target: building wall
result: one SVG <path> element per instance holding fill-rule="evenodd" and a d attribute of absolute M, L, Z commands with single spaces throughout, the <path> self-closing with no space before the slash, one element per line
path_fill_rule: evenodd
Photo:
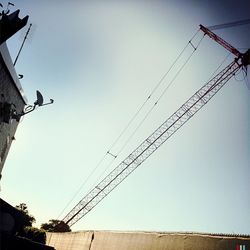
<path fill-rule="evenodd" d="M 26 101 L 25 97 L 23 96 L 23 92 L 12 62 L 6 44 L 2 44 L 0 47 L 0 102 L 3 103 L 5 102 L 14 104 L 17 112 L 20 113 L 23 109 L 25 105 Z M 18 124 L 17 120 L 11 120 L 9 124 L 1 121 L 3 119 L 0 119 L 0 174 L 2 174 L 3 167 L 7 156 L 17 128 Z"/>
<path fill-rule="evenodd" d="M 202 250 L 227 250 L 250 249 L 250 236 L 230 235 L 215 235 L 196 233 L 175 233 L 153 232 L 130 232 L 108 231 L 79 231 L 81 232 L 61 233 L 47 233 L 46 245 L 52 246 L 57 250 Z M 239 248 L 241 246 L 245 248 Z"/>

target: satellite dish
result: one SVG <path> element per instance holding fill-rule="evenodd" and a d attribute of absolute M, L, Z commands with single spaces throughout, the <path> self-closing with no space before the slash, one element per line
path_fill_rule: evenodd
<path fill-rule="evenodd" d="M 42 106 L 43 104 L 43 97 L 41 93 L 37 90 L 36 92 L 37 96 L 37 101 L 33 104 L 35 105 Z"/>
<path fill-rule="evenodd" d="M 53 103 L 55 101 L 52 99 L 50 99 L 50 102 L 46 103 L 44 103 L 43 97 L 41 93 L 38 90 L 36 91 L 37 99 L 34 103 L 34 105 L 30 105 L 26 106 L 22 112 L 18 114 L 15 109 L 11 110 L 11 117 L 12 119 L 16 119 L 17 122 L 19 122 L 21 117 L 35 110 L 37 106 L 43 106 L 48 105 Z M 12 105 L 16 106 L 13 104 L 12 104 Z"/>

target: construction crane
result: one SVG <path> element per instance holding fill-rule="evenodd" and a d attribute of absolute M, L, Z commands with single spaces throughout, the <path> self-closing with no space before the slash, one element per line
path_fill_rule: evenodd
<path fill-rule="evenodd" d="M 159 127 L 146 139 L 130 154 L 112 171 L 93 188 L 84 198 L 80 200 L 74 208 L 63 218 L 63 222 L 69 225 L 70 227 L 87 214 L 102 200 L 117 186 L 140 165 L 180 128 L 210 100 L 240 69 L 245 68 L 250 64 L 250 48 L 244 53 L 239 52 L 238 50 L 208 29 L 202 25 L 200 25 L 200 29 L 207 35 L 222 46 L 235 55 L 235 59 L 202 87 L 192 96 L 174 113 Z M 236 25 L 240 25 L 243 23 L 235 24 Z"/>

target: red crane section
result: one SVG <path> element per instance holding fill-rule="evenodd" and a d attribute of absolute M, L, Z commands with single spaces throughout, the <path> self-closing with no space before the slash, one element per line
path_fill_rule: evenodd
<path fill-rule="evenodd" d="M 204 26 L 200 25 L 200 29 L 207 35 L 220 44 L 236 56 L 235 60 L 226 67 L 213 78 L 203 86 L 192 96 L 174 113 L 158 128 L 145 140 L 96 186 L 81 200 L 77 203 L 75 207 L 64 217 L 63 222 L 69 225 L 70 227 L 88 213 L 112 191 L 117 186 L 126 178 L 154 152 L 169 138 L 178 130 L 205 105 L 206 105 L 215 94 L 243 67 L 247 67 L 250 63 L 250 48 L 246 53 L 241 53 L 235 48 Z"/>
<path fill-rule="evenodd" d="M 221 45 L 236 56 L 238 58 L 239 56 L 240 58 L 242 54 L 235 48 L 220 37 L 218 36 L 210 30 L 202 25 L 200 25 L 200 29 L 207 35 L 215 41 Z"/>

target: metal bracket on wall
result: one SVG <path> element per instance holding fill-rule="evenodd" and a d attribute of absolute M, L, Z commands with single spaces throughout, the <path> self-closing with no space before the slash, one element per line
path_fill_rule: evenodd
<path fill-rule="evenodd" d="M 29 105 L 25 107 L 23 111 L 20 113 L 17 112 L 15 104 L 6 102 L 0 102 L 0 123 L 4 122 L 5 123 L 10 124 L 11 120 L 14 119 L 18 122 L 20 121 L 21 117 L 35 110 L 37 106 L 39 107 L 51 104 L 55 101 L 52 99 L 49 100 L 51 101 L 47 103 L 43 103 L 43 98 L 42 94 L 38 91 L 36 91 L 37 96 L 37 100 L 35 101 L 33 105 Z"/>

